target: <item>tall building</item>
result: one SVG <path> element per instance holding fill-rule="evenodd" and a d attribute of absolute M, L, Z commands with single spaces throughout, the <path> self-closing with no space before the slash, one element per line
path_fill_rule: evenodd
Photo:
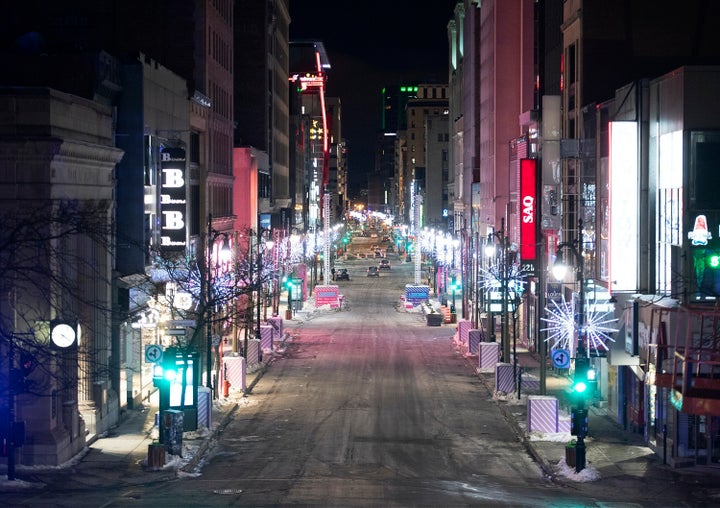
<path fill-rule="evenodd" d="M 330 137 L 330 150 L 329 173 L 327 191 L 331 197 L 330 211 L 331 215 L 331 222 L 334 223 L 341 221 L 347 208 L 347 170 L 344 143 L 342 139 L 342 114 L 341 99 L 338 97 L 326 97 L 326 104 Z"/>
<path fill-rule="evenodd" d="M 77 398 L 90 438 L 116 424 L 121 403 L 129 405 L 149 392 L 148 381 L 136 367 L 136 354 L 142 347 L 142 336 L 130 323 L 155 315 L 132 296 L 147 290 L 138 286 L 153 266 L 148 251 L 157 247 L 180 250 L 205 260 L 206 233 L 210 228 L 226 232 L 233 228 L 232 190 L 233 94 L 232 56 L 233 52 L 233 3 L 229 0 L 143 3 L 135 0 L 102 2 L 81 0 L 49 4 L 32 0 L 7 7 L 0 28 L 4 64 L 10 72 L 4 73 L 3 83 L 18 86 L 48 86 L 114 110 L 112 121 L 95 123 L 98 133 L 75 132 L 87 140 L 90 135 L 105 135 L 117 146 L 121 146 L 128 159 L 111 173 L 115 178 L 117 255 L 111 255 L 112 276 L 98 278 L 107 283 L 107 296 L 89 307 L 112 312 L 112 316 L 85 317 L 89 309 L 64 309 L 89 323 L 84 331 L 84 343 L 89 345 L 77 383 Z M 32 460 L 60 460 L 61 455 L 42 450 Z"/>
<path fill-rule="evenodd" d="M 607 362 L 597 360 L 599 370 L 609 369 L 599 385 L 608 398 L 609 408 L 628 429 L 645 435 L 649 444 L 671 465 L 717 462 L 720 452 L 711 444 L 718 439 L 717 428 L 720 421 L 720 387 L 711 366 L 700 367 L 699 350 L 706 359 L 718 355 L 718 329 L 707 324 L 718 318 L 713 306 L 719 296 L 712 267 L 713 241 L 708 236 L 715 229 L 717 205 L 705 190 L 713 188 L 718 155 L 715 135 L 717 102 L 712 91 L 717 85 L 717 67 L 695 67 L 718 62 L 720 43 L 712 34 L 720 17 L 720 6 L 710 2 L 688 1 L 680 8 L 668 1 L 603 2 L 579 0 L 563 3 L 560 103 L 557 107 L 562 132 L 558 186 L 561 217 L 558 240 L 576 242 L 583 250 L 585 276 L 614 296 L 625 322 L 619 335 L 626 343 L 609 348 Z M 690 370 L 703 381 L 689 380 Z"/>
<path fill-rule="evenodd" d="M 290 151 L 290 103 L 288 78 L 290 70 L 289 30 L 290 20 L 287 0 L 274 0 L 263 2 L 241 0 L 234 3 L 235 16 L 233 66 L 235 79 L 234 84 L 234 115 L 235 121 L 234 142 L 236 147 L 252 147 L 267 153 L 269 164 L 269 175 L 260 178 L 259 187 L 259 213 L 270 216 L 272 227 L 286 229 L 295 225 L 292 212 L 295 197 L 291 191 L 292 183 Z"/>
<path fill-rule="evenodd" d="M 298 174 L 302 173 L 304 204 L 302 213 L 306 230 L 317 231 L 322 225 L 322 215 L 323 201 L 330 177 L 330 168 L 331 120 L 328 116 L 325 91 L 327 72 L 331 67 L 323 42 L 318 41 L 292 41 L 290 46 L 291 58 L 289 81 L 294 89 L 296 112 L 299 117 L 293 121 L 296 128 L 295 160 L 304 166 Z"/>
<path fill-rule="evenodd" d="M 398 170 L 396 148 L 398 134 L 407 130 L 407 104 L 410 99 L 417 97 L 418 85 L 387 85 L 381 89 L 381 102 L 380 127 L 376 134 L 375 149 L 375 162 L 374 173 L 369 175 L 368 190 L 368 204 L 369 208 L 393 215 L 397 217 L 402 215 L 403 205 L 399 182 L 403 176 Z"/>
<path fill-rule="evenodd" d="M 404 183 L 403 198 L 404 203 L 413 203 L 415 194 L 424 196 L 425 210 L 422 217 L 422 225 L 426 225 L 446 229 L 449 223 L 442 215 L 443 201 L 447 203 L 446 187 L 447 183 L 447 154 L 449 138 L 448 109 L 448 85 L 418 84 L 417 97 L 407 100 L 407 129 L 404 134 L 406 139 L 407 157 L 405 171 L 402 179 Z M 434 139 L 428 139 L 431 134 Z M 430 202 L 431 208 L 426 208 Z"/>

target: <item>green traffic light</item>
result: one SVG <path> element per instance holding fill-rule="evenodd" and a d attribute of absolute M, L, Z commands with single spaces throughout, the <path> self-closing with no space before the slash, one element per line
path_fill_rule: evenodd
<path fill-rule="evenodd" d="M 587 384 L 582 381 L 578 381 L 580 382 L 576 382 L 573 386 L 573 390 L 577 393 L 584 393 L 587 389 Z"/>
<path fill-rule="evenodd" d="M 177 371 L 172 369 L 165 369 L 163 373 L 163 378 L 166 380 L 171 382 L 175 380 L 177 376 Z"/>

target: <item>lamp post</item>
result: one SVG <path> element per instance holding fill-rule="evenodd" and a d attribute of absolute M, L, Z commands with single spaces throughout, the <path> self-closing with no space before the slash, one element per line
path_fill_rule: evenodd
<path fill-rule="evenodd" d="M 263 251 L 261 250 L 263 235 L 263 230 L 258 223 L 257 240 L 257 263 L 256 286 L 256 292 L 257 296 L 256 309 L 255 338 L 259 341 L 261 341 L 261 316 L 263 295 L 262 293 Z"/>
<path fill-rule="evenodd" d="M 456 263 L 456 251 L 460 243 L 460 241 L 456 238 L 451 241 L 452 251 L 452 304 L 451 313 L 456 316 L 456 298 L 457 286 Z"/>
<path fill-rule="evenodd" d="M 216 302 L 214 302 L 214 270 L 218 268 L 220 264 L 221 256 L 215 257 L 215 263 L 213 267 L 213 255 L 216 241 L 220 236 L 224 237 L 222 247 L 219 253 L 222 255 L 223 260 L 227 260 L 230 254 L 229 237 L 228 233 L 224 232 L 218 232 L 212 228 L 212 215 L 209 213 L 207 228 L 206 265 L 206 304 L 205 309 L 206 331 L 206 386 L 215 394 L 212 379 L 212 361 L 214 309 Z"/>
<path fill-rule="evenodd" d="M 585 468 L 586 450 L 584 439 L 587 433 L 587 410 L 585 406 L 585 391 L 587 387 L 587 376 L 589 364 L 589 351 L 585 343 L 585 290 L 583 249 L 582 244 L 579 251 L 577 247 L 579 240 L 559 243 L 556 252 L 556 259 L 553 265 L 553 275 L 559 281 L 564 280 L 567 268 L 562 253 L 562 249 L 568 249 L 575 256 L 577 279 L 579 286 L 579 298 L 578 311 L 575 318 L 577 325 L 577 348 L 575 358 L 575 373 L 573 386 L 576 397 L 576 404 L 572 411 L 573 434 L 577 435 L 576 454 L 576 472 L 579 472 Z M 579 230 L 582 235 L 582 221 L 580 221 Z"/>
<path fill-rule="evenodd" d="M 495 250 L 495 239 L 499 243 L 500 249 L 500 262 L 499 271 L 501 287 L 501 334 L 502 358 L 504 362 L 508 361 L 510 354 L 508 312 L 508 290 L 509 268 L 507 237 L 505 229 L 505 220 L 503 216 L 501 219 L 501 226 L 499 230 L 492 232 L 488 235 L 488 243 L 486 247 L 486 254 L 490 257 L 494 256 Z M 491 314 L 492 337 L 494 337 L 494 321 Z"/>

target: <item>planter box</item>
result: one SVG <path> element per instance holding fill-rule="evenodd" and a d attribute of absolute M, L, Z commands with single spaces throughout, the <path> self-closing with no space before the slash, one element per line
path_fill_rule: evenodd
<path fill-rule="evenodd" d="M 426 320 L 427 326 L 441 326 L 441 325 L 443 321 L 443 315 L 438 313 L 434 314 L 426 314 Z"/>

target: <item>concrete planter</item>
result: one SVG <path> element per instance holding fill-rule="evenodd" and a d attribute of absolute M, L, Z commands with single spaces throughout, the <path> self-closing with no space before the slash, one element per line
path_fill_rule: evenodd
<path fill-rule="evenodd" d="M 441 325 L 443 321 L 443 315 L 438 313 L 432 314 L 426 314 L 426 320 L 427 326 L 441 326 Z"/>

